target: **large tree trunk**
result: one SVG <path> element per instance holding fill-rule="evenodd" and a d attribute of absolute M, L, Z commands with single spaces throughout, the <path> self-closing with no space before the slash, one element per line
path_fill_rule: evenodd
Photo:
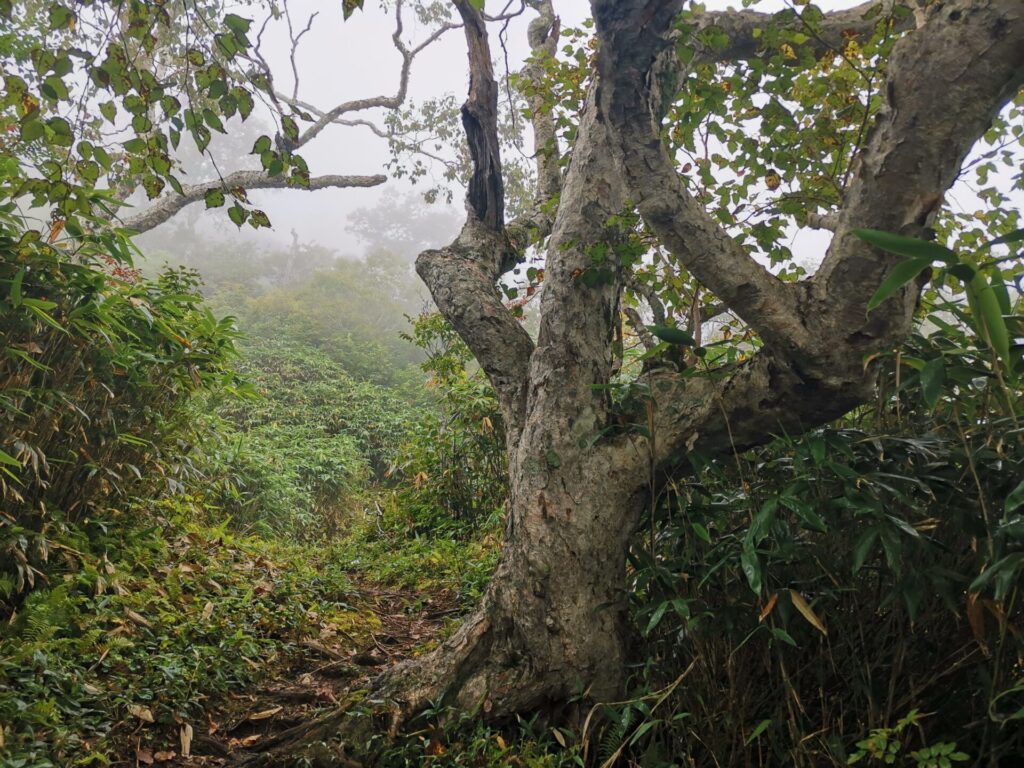
<path fill-rule="evenodd" d="M 762 443 L 773 434 L 801 432 L 836 418 L 871 396 L 874 375 L 864 356 L 899 343 L 911 327 L 919 287 L 913 285 L 867 317 L 867 300 L 898 259 L 865 245 L 848 233 L 856 225 L 921 232 L 934 218 L 936 201 L 953 182 L 966 153 L 1024 81 L 1024 10 L 1016 0 L 963 0 L 947 3 L 896 45 L 889 68 L 889 106 L 878 115 L 844 208 L 836 212 L 838 235 L 817 278 L 785 285 L 751 259 L 691 197 L 660 141 L 661 81 L 677 64 L 672 29 L 681 1 L 630 2 L 593 0 L 600 44 L 597 70 L 564 181 L 555 190 L 557 150 L 539 153 L 539 175 L 548 193 L 560 195 L 548 245 L 540 334 L 535 346 L 501 303 L 495 283 L 517 260 L 501 219 L 495 107 L 485 30 L 466 0 L 456 1 L 466 26 L 473 80 L 464 119 L 478 173 L 469 191 L 470 222 L 452 247 L 422 254 L 417 266 L 441 310 L 468 343 L 497 390 L 509 429 L 510 513 L 502 559 L 482 603 L 456 635 L 423 659 L 392 669 L 374 690 L 408 715 L 442 693 L 458 705 L 500 716 L 565 701 L 578 694 L 605 701 L 621 691 L 626 654 L 625 553 L 652 484 L 677 475 L 688 450 L 720 454 Z M 668 369 L 650 375 L 649 434 L 624 434 L 609 428 L 615 415 L 605 390 L 614 364 L 611 346 L 625 274 L 611 247 L 603 249 L 605 278 L 594 284 L 577 278 L 593 265 L 594 245 L 614 246 L 620 234 L 608 222 L 628 207 L 631 197 L 651 229 L 684 265 L 760 334 L 766 347 L 750 360 L 713 377 L 682 380 Z M 697 18 L 728 30 L 728 47 L 698 51 L 696 61 L 740 59 L 758 55 L 757 31 L 770 21 L 765 14 L 743 12 Z M 819 35 L 822 46 L 873 26 L 868 4 L 825 17 Z M 542 24 L 530 30 L 535 49 L 553 50 L 552 39 L 539 33 L 555 25 L 549 2 L 537 2 Z M 534 129 L 548 137 L 550 116 L 535 108 Z"/>
<path fill-rule="evenodd" d="M 541 472 L 520 476 L 513 484 L 506 548 L 481 605 L 465 622 L 454 637 L 422 660 L 392 669 L 378 684 L 370 697 L 397 704 L 402 715 L 411 714 L 443 694 L 446 702 L 466 711 L 480 707 L 492 717 L 504 717 L 550 705 L 558 706 L 585 693 L 596 700 L 609 700 L 622 690 L 628 637 L 625 612 L 626 550 L 644 497 L 623 491 L 629 484 L 616 475 L 621 468 L 565 462 L 557 472 Z"/>
<path fill-rule="evenodd" d="M 876 117 L 842 207 L 831 216 L 837 232 L 819 274 L 801 283 L 783 283 L 749 257 L 692 197 L 661 140 L 663 84 L 679 81 L 673 27 L 682 0 L 592 0 L 599 39 L 597 69 L 564 180 L 552 168 L 559 150 L 551 145 L 550 117 L 536 104 L 534 128 L 548 139 L 537 170 L 547 194 L 558 194 L 557 215 L 529 220 L 549 238 L 540 332 L 536 345 L 503 304 L 495 284 L 522 256 L 504 224 L 494 81 L 483 19 L 467 0 L 454 0 L 465 22 L 472 76 L 464 122 L 476 170 L 468 194 L 469 221 L 453 245 L 422 254 L 416 265 L 440 309 L 469 345 L 497 392 L 507 427 L 511 496 L 503 556 L 482 603 L 455 634 L 430 654 L 392 669 L 375 683 L 369 698 L 391 709 L 393 727 L 438 699 L 497 717 L 564 703 L 576 696 L 608 701 L 622 689 L 627 649 L 625 603 L 626 549 L 652 485 L 680 475 L 689 451 L 720 455 L 762 443 L 777 433 L 797 434 L 833 419 L 870 397 L 874 372 L 863 360 L 899 344 L 911 328 L 920 286 L 910 285 L 867 316 L 867 300 L 899 259 L 865 245 L 851 233 L 856 226 L 922 233 L 970 148 L 1024 81 L 1024 9 L 1019 0 L 956 0 L 936 5 L 928 20 L 897 42 L 888 66 L 887 105 Z M 622 431 L 606 390 L 615 364 L 611 350 L 626 274 L 614 251 L 620 235 L 611 221 L 634 204 L 652 233 L 709 290 L 743 318 L 765 344 L 751 359 L 705 377 L 683 378 L 666 368 L 650 373 L 644 430 Z M 760 55 L 759 32 L 771 21 L 766 15 L 747 11 L 696 16 L 691 24 L 715 24 L 729 33 L 729 45 L 697 51 L 695 61 L 736 60 Z M 872 26 L 869 4 L 825 17 L 816 37 L 824 47 Z M 542 17 L 530 30 L 535 50 L 552 51 L 555 22 L 549 0 L 535 0 Z M 600 246 L 600 280 L 582 280 Z"/>

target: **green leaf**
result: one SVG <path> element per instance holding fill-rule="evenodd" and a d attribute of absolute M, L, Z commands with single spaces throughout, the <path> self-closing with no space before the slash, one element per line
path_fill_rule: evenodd
<path fill-rule="evenodd" d="M 362 9 L 363 4 L 363 0 L 343 0 L 343 16 L 346 20 L 358 9 Z M 477 0 L 471 0 L 472 2 Z M 482 4 L 482 0 L 479 0 Z"/>
<path fill-rule="evenodd" d="M 263 135 L 258 138 L 254 144 L 251 154 L 257 154 L 262 155 L 271 150 L 272 146 L 271 140 L 267 135 Z"/>
<path fill-rule="evenodd" d="M 985 244 L 983 247 L 988 248 L 995 245 L 1007 244 L 1024 241 L 1024 228 L 1018 229 L 1000 237 L 994 239 Z"/>
<path fill-rule="evenodd" d="M 664 325 L 651 325 L 646 327 L 653 335 L 665 342 L 678 345 L 692 346 L 696 344 L 694 336 L 687 331 L 675 327 Z"/>
<path fill-rule="evenodd" d="M 13 306 L 16 307 L 20 306 L 22 299 L 22 285 L 26 270 L 26 267 L 20 267 L 12 282 L 10 293 L 10 299 Z"/>
<path fill-rule="evenodd" d="M 708 529 L 703 525 L 694 521 L 691 526 L 694 531 L 699 538 L 709 544 L 711 544 L 712 540 Z"/>
<path fill-rule="evenodd" d="M 224 24 L 234 32 L 244 34 L 248 32 L 251 26 L 252 21 L 232 13 L 224 15 Z"/>
<path fill-rule="evenodd" d="M 754 741 L 770 726 L 772 721 L 769 719 L 764 719 L 754 729 L 744 743 L 748 745 Z"/>
<path fill-rule="evenodd" d="M 877 230 L 860 228 L 852 230 L 854 234 L 866 242 L 885 251 L 913 259 L 923 259 L 930 263 L 938 261 L 951 265 L 956 264 L 958 260 L 956 254 L 948 248 L 933 242 Z"/>
<path fill-rule="evenodd" d="M 218 188 L 207 190 L 204 196 L 205 203 L 207 209 L 220 207 L 225 204 L 225 195 L 223 191 Z"/>
<path fill-rule="evenodd" d="M 870 528 L 861 535 L 854 548 L 853 557 L 853 573 L 856 574 L 863 566 L 878 536 L 878 531 L 874 528 Z"/>
<path fill-rule="evenodd" d="M 755 550 L 751 547 L 744 546 L 741 556 L 741 567 L 744 574 L 750 587 L 755 594 L 760 595 L 762 588 L 762 575 L 761 568 L 758 556 Z"/>
<path fill-rule="evenodd" d="M 293 141 L 298 139 L 299 133 L 298 125 L 295 120 L 287 116 L 283 116 L 281 119 L 283 134 L 284 132 L 285 137 Z"/>
<path fill-rule="evenodd" d="M 871 312 L 894 293 L 915 278 L 924 270 L 931 266 L 932 258 L 912 258 L 897 265 L 879 287 L 868 303 L 867 312 Z"/>
<path fill-rule="evenodd" d="M 20 469 L 22 466 L 21 462 L 14 457 L 2 450 L 0 450 L 0 464 L 4 464 L 17 467 Z"/>
<path fill-rule="evenodd" d="M 52 132 L 51 143 L 57 146 L 70 147 L 74 142 L 73 132 L 69 122 L 63 118 L 59 117 L 53 117 L 46 121 L 47 126 Z"/>
<path fill-rule="evenodd" d="M 44 136 L 45 134 L 45 127 L 43 123 L 37 119 L 29 119 L 21 124 L 20 133 L 20 137 L 25 143 L 29 143 Z"/>
<path fill-rule="evenodd" d="M 1014 488 L 1007 496 L 1004 503 L 1005 514 L 1009 515 L 1024 505 L 1024 480 Z"/>
<path fill-rule="evenodd" d="M 977 273 L 974 278 L 966 287 L 967 297 L 972 310 L 975 314 L 982 335 L 1002 361 L 1007 370 L 1013 370 L 1013 361 L 1010 355 L 1010 341 L 1008 329 L 1002 314 L 998 298 L 992 286 L 981 273 Z"/>
<path fill-rule="evenodd" d="M 790 634 L 783 629 L 778 627 L 771 627 L 771 633 L 773 637 L 793 647 L 797 647 L 797 644 Z"/>
<path fill-rule="evenodd" d="M 923 399 L 930 409 L 934 409 L 942 392 L 945 379 L 945 367 L 943 358 L 939 357 L 928 361 L 924 366 L 919 375 Z"/>
<path fill-rule="evenodd" d="M 662 602 L 657 607 L 651 616 L 644 632 L 645 636 L 649 635 L 657 626 L 662 619 L 669 605 L 669 602 Z"/>
<path fill-rule="evenodd" d="M 228 215 L 232 222 L 236 224 L 236 226 L 241 227 L 247 217 L 247 212 L 236 202 L 232 207 L 228 209 Z"/>
<path fill-rule="evenodd" d="M 1008 582 L 1007 576 L 1012 578 L 1024 564 L 1024 552 L 1015 552 L 1000 559 L 988 568 L 973 581 L 967 591 L 974 593 L 979 592 L 986 587 L 993 578 L 1000 577 L 1000 581 L 1004 584 Z M 997 586 L 996 595 L 997 599 L 1001 598 L 1000 590 Z"/>

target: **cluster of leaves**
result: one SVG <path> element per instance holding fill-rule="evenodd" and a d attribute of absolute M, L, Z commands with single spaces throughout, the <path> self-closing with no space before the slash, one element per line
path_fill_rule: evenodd
<path fill-rule="evenodd" d="M 6 136 L 0 149 L 0 200 L 29 200 L 33 208 L 43 209 L 73 237 L 105 243 L 117 235 L 108 222 L 126 197 L 139 187 L 152 199 L 168 188 L 180 194 L 182 187 L 175 151 L 186 133 L 200 153 L 207 151 L 213 132 L 226 133 L 226 122 L 251 116 L 257 98 L 270 94 L 273 87 L 263 68 L 257 66 L 249 36 L 251 20 L 226 12 L 216 0 L 187 7 L 184 3 L 102 2 L 74 5 L 46 0 L 27 4 L 3 3 L 0 9 L 0 30 L 3 34 L 4 97 L 0 102 L 0 123 Z M 252 150 L 270 175 L 286 174 L 290 184 L 308 185 L 309 172 L 302 158 L 288 149 L 288 141 L 299 138 L 296 118 L 283 114 L 276 148 L 268 136 L 261 136 Z M 227 194 L 234 199 L 228 215 L 238 226 L 248 220 L 253 227 L 270 226 L 266 214 L 250 206 L 243 189 L 216 189 L 206 198 L 209 206 L 224 205 Z"/>
<path fill-rule="evenodd" d="M 1021 336 L 1019 297 L 1006 315 L 935 292 L 926 295 L 928 313 L 907 347 L 880 358 L 885 373 L 878 402 L 834 426 L 796 439 L 786 437 L 728 463 L 698 463 L 693 481 L 666 489 L 632 555 L 637 630 L 647 641 L 637 680 L 641 690 L 660 689 L 686 670 L 685 684 L 673 688 L 663 712 L 642 712 L 644 697 L 611 713 L 614 723 L 632 712 L 626 748 L 652 765 L 669 764 L 669 756 L 686 754 L 698 765 L 746 759 L 809 765 L 836 764 L 873 755 L 864 733 L 887 734 L 893 755 L 905 749 L 920 765 L 945 765 L 961 755 L 1010 756 L 1024 749 L 1013 723 L 1024 717 L 1024 682 L 1012 662 L 1022 652 L 1020 587 L 1024 564 L 1024 442 L 1020 424 L 1022 344 L 994 345 L 991 330 L 998 324 Z M 998 281 L 999 265 L 975 263 L 966 285 L 977 276 L 989 292 Z M 916 710 L 931 713 L 912 729 L 897 727 L 890 718 Z M 907 246 L 889 238 L 887 247 Z"/>
<path fill-rule="evenodd" d="M 186 497 L 106 515 L 105 519 L 67 528 L 59 544 L 60 563 L 53 566 L 48 585 L 31 593 L 14 620 L 0 628 L 0 763 L 21 768 L 102 764 L 143 747 L 177 747 L 182 730 L 202 734 L 215 727 L 216 706 L 228 693 L 239 691 L 268 674 L 267 659 L 286 651 L 289 644 L 317 633 L 317 617 L 351 609 L 352 591 L 341 564 L 329 551 L 305 549 L 248 538 L 233 538 L 224 527 L 202 528 L 187 522 L 198 515 Z"/>
<path fill-rule="evenodd" d="M 472 355 L 452 327 L 436 312 L 414 318 L 412 332 L 407 337 L 428 354 L 422 368 L 431 376 L 429 385 L 437 396 L 436 408 L 428 410 L 412 429 L 412 436 L 402 447 L 391 471 L 392 476 L 405 481 L 399 498 L 408 518 L 409 533 L 445 531 L 470 535 L 481 524 L 492 522 L 503 508 L 507 492 L 504 428 L 494 392 L 479 369 L 470 370 Z"/>
<path fill-rule="evenodd" d="M 148 281 L 116 259 L 83 249 L 76 253 L 39 240 L 38 233 L 21 229 L 17 221 L 5 213 L 0 220 L 0 325 L 3 351 L 0 361 L 0 413 L 4 426 L 0 441 L 0 490 L 4 511 L 0 516 L 1 587 L 4 601 L 32 586 L 49 554 L 48 539 L 56 526 L 104 516 L 106 507 L 125 503 L 133 494 L 177 487 L 196 468 L 178 457 L 194 433 L 183 413 L 190 396 L 207 390 L 235 391 L 239 383 L 230 365 L 237 333 L 230 319 L 217 320 L 202 304 L 194 272 L 171 269 Z"/>

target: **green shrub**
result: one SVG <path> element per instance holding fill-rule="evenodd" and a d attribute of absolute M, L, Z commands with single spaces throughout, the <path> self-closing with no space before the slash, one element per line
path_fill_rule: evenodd
<path fill-rule="evenodd" d="M 428 354 L 422 369 L 431 375 L 429 386 L 437 400 L 436 409 L 425 411 L 395 461 L 391 474 L 405 482 L 399 501 L 407 515 L 410 533 L 443 532 L 466 535 L 481 525 L 495 522 L 507 497 L 507 474 L 504 427 L 494 392 L 479 369 L 470 370 L 472 355 L 453 329 L 437 314 L 426 314 L 414 319 L 411 340 Z"/>
<path fill-rule="evenodd" d="M 106 518 L 108 506 L 126 504 L 131 496 L 176 488 L 196 470 L 182 455 L 198 437 L 187 415 L 187 403 L 197 392 L 235 391 L 240 384 L 231 367 L 237 333 L 230 318 L 217 320 L 202 302 L 195 273 L 171 269 L 149 280 L 130 267 L 128 246 L 110 239 L 113 256 L 86 242 L 77 253 L 42 242 L 36 232 L 25 233 L 17 220 L 4 214 L 0 219 L 0 501 L 0 584 L 14 580 L 0 601 L 8 602 L 42 578 L 51 538 L 60 537 L 59 527 Z"/>

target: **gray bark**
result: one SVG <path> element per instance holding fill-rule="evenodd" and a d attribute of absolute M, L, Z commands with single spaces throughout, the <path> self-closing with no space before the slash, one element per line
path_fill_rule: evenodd
<path fill-rule="evenodd" d="M 598 69 L 564 180 L 549 243 L 540 335 L 534 346 L 497 296 L 493 283 L 517 256 L 501 225 L 500 189 L 494 184 L 496 115 L 477 110 L 468 128 L 482 184 L 470 192 L 469 222 L 455 244 L 421 256 L 418 266 L 440 309 L 467 341 L 498 393 L 509 430 L 510 511 L 503 556 L 481 606 L 452 638 L 426 657 L 395 668 L 379 681 L 370 696 L 392 704 L 399 720 L 440 695 L 498 717 L 568 699 L 582 687 L 594 699 L 614 697 L 623 683 L 625 552 L 654 475 L 663 480 L 682 470 L 688 450 L 722 454 L 763 443 L 778 432 L 798 433 L 842 415 L 872 395 L 873 371 L 862 366 L 866 355 L 897 345 L 910 330 L 918 292 L 913 285 L 866 317 L 867 300 L 897 260 L 852 236 L 857 225 L 903 231 L 926 227 L 970 146 L 984 133 L 996 112 L 1024 83 L 1024 8 L 1018 0 L 962 0 L 948 3 L 897 42 L 888 71 L 889 107 L 878 117 L 842 210 L 832 219 L 836 232 L 822 269 L 805 283 L 783 284 L 755 263 L 689 196 L 660 140 L 659 82 L 673 47 L 672 27 L 682 0 L 593 0 L 599 40 Z M 614 415 L 603 389 L 615 364 L 611 350 L 624 276 L 613 249 L 618 235 L 607 221 L 633 200 L 650 228 L 706 287 L 761 334 L 765 347 L 751 359 L 712 378 L 681 379 L 669 370 L 652 371 L 652 436 L 612 436 L 606 430 Z M 713 56 L 726 59 L 758 55 L 751 29 L 766 22 L 762 15 L 739 13 L 701 17 L 697 23 L 717 22 L 731 31 L 731 45 Z M 486 33 L 466 1 L 459 0 L 475 67 L 486 53 Z M 827 19 L 823 36 L 862 21 L 845 12 Z M 606 249 L 598 281 L 580 279 L 594 264 L 594 248 Z M 474 90 L 490 68 L 474 70 Z M 485 88 L 469 97 L 479 107 Z"/>

